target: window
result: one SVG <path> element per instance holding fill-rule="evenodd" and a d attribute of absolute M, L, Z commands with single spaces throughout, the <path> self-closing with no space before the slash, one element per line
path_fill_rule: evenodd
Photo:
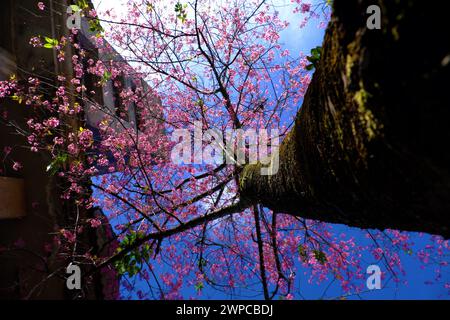
<path fill-rule="evenodd" d="M 120 96 L 120 94 L 124 88 L 125 80 L 122 76 L 118 76 L 114 81 L 113 85 L 114 95 L 114 102 L 116 110 L 116 116 L 119 118 L 128 122 L 129 120 L 129 116 L 128 111 L 124 103 L 123 104 L 123 100 Z"/>
<path fill-rule="evenodd" d="M 0 10 L 0 76 L 0 80 L 5 80 L 12 74 L 16 72 L 16 65 L 13 54 L 15 50 L 14 51 L 13 24 L 13 9 L 12 0 L 6 0 L 1 3 L 2 7 Z"/>
<path fill-rule="evenodd" d="M 12 29 L 13 21 L 13 15 L 12 8 L 13 10 L 12 0 L 2 0 L 0 14 L 0 31 L 1 29 L 0 38 L 0 48 L 1 48 L 11 53 L 13 52 L 13 27 Z"/>

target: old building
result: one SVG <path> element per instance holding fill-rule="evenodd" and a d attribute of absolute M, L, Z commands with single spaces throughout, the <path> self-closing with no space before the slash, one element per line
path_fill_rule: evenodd
<path fill-rule="evenodd" d="M 25 137 L 17 134 L 17 128 L 25 127 L 30 110 L 12 99 L 0 99 L 0 155 L 2 159 L 0 169 L 0 299 L 63 299 L 80 297 L 80 292 L 73 292 L 67 289 L 64 274 L 66 262 L 56 257 L 56 248 L 52 247 L 53 236 L 62 225 L 70 225 L 74 219 L 75 207 L 73 203 L 60 201 L 59 177 L 49 175 L 46 169 L 51 157 L 44 152 L 34 153 L 30 151 Z M 13 73 L 19 81 L 25 81 L 31 74 L 44 80 L 48 84 L 54 83 L 60 68 L 68 68 L 58 63 L 54 50 L 37 50 L 29 44 L 30 38 L 39 34 L 55 38 L 69 33 L 65 26 L 67 1 L 45 1 L 46 10 L 39 11 L 35 0 L 3 0 L 0 15 L 1 32 L 0 37 L 0 81 L 8 79 Z M 114 299 L 119 297 L 119 280 L 112 269 L 105 270 L 94 276 L 93 280 L 83 288 L 81 298 L 96 299 Z M 114 98 L 114 88 L 109 81 L 102 92 L 95 97 L 95 101 L 121 116 L 132 125 L 137 126 L 139 121 L 135 107 L 127 110 L 125 116 L 123 110 L 119 110 Z M 110 244 L 113 234 L 112 228 L 107 224 L 83 240 L 91 244 L 98 255 L 107 254 L 114 250 L 114 241 Z M 77 38 L 78 44 L 93 54 L 98 54 L 91 42 L 89 32 L 85 20 Z M 84 106 L 86 111 L 81 119 L 75 120 L 95 131 L 101 116 L 95 112 L 90 112 L 89 106 Z M 97 208 L 83 214 L 104 217 L 100 209 Z M 21 164 L 20 170 L 15 170 L 12 165 L 13 160 Z M 124 85 L 133 86 L 127 79 L 123 79 Z M 85 79 L 85 86 L 90 87 L 89 79 Z M 117 54 L 116 59 L 122 59 Z"/>

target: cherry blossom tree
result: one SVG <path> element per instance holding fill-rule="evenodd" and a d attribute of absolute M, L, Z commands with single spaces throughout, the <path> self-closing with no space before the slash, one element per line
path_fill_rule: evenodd
<path fill-rule="evenodd" d="M 363 109 L 370 97 L 365 88 L 347 89 L 340 81 L 356 82 L 351 74 L 357 66 L 358 42 L 347 56 L 337 48 L 342 37 L 337 28 L 347 26 L 336 4 L 337 17 L 329 28 L 323 46 L 310 55 L 287 50 L 280 41 L 280 35 L 290 24 L 281 19 L 278 10 L 288 10 L 303 17 L 299 29 L 308 23 L 327 24 L 331 10 L 329 2 L 311 5 L 308 1 L 296 0 L 281 8 L 274 2 L 263 0 L 207 1 L 130 1 L 120 16 L 112 8 L 100 16 L 84 1 L 77 1 L 72 10 L 82 13 L 90 28 L 89 40 L 96 45 L 91 49 L 82 46 L 77 28 L 56 39 L 36 36 L 29 41 L 38 50 L 54 50 L 62 67 L 56 77 L 57 85 L 49 84 L 36 76 L 23 83 L 13 77 L 0 83 L 0 96 L 32 107 L 36 115 L 27 122 L 28 128 L 15 128 L 27 138 L 31 152 L 48 152 L 51 156 L 47 172 L 61 179 L 62 198 L 73 203 L 82 212 L 71 225 L 63 226 L 54 240 L 60 244 L 60 255 L 89 266 L 88 276 L 112 266 L 123 276 L 124 288 L 142 298 L 181 299 L 183 287 L 193 287 L 199 296 L 208 287 L 235 297 L 240 296 L 289 299 L 302 297 L 296 281 L 306 269 L 311 282 L 337 281 L 345 293 L 365 292 L 366 266 L 364 258 L 367 254 L 386 267 L 382 278 L 400 282 L 403 270 L 400 253 L 416 254 L 409 234 L 387 228 L 431 232 L 449 236 L 443 229 L 398 223 L 396 218 L 370 219 L 371 210 L 360 208 L 369 198 L 354 195 L 354 185 L 329 182 L 333 172 L 342 181 L 360 178 L 382 126 L 370 109 Z M 225 135 L 228 130 L 279 130 L 281 171 L 273 176 L 260 176 L 261 163 L 247 165 L 239 163 L 201 164 L 171 162 L 171 151 L 177 142 L 170 139 L 176 129 L 195 131 L 199 122 L 203 131 L 213 129 Z M 84 233 L 108 223 L 105 219 L 87 214 L 92 207 L 102 208 L 115 228 L 119 246 L 106 257 L 95 257 L 89 248 L 81 245 Z M 416 253 L 425 264 L 433 257 L 439 282 L 447 271 L 448 242 L 435 235 L 426 249 Z M 366 230 L 367 241 L 357 241 L 329 222 L 382 230 Z M 359 93 L 355 99 L 362 109 L 347 119 L 344 115 L 348 102 L 338 94 Z M 110 109 L 96 99 L 102 90 L 115 95 L 116 111 Z M 340 120 L 330 121 L 332 112 L 322 112 L 318 102 L 328 106 L 335 106 Z M 338 81 L 334 74 L 342 72 L 341 55 L 347 58 L 347 78 Z M 94 129 L 81 120 L 90 114 L 101 114 Z M 345 132 L 357 132 L 359 139 L 349 143 Z M 333 154 L 336 143 L 351 150 L 347 154 L 340 149 Z M 21 164 L 9 158 L 14 170 L 20 170 Z M 384 199 L 377 199 L 375 209 L 387 209 L 379 204 Z M 353 196 L 355 202 L 348 206 L 347 195 Z M 131 108 L 137 116 L 134 120 L 128 116 Z M 323 83 L 330 74 L 335 82 Z M 40 1 L 39 10 L 47 10 Z M 202 149 L 212 141 L 203 141 Z M 136 281 L 148 285 L 144 289 Z"/>

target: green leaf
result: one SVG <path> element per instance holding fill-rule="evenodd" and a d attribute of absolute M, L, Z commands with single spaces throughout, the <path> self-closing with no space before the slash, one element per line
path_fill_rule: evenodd
<path fill-rule="evenodd" d="M 154 8 L 153 5 L 149 2 L 147 1 L 146 3 L 147 9 L 147 13 L 151 12 L 151 10 L 152 12 Z"/>
<path fill-rule="evenodd" d="M 195 286 L 196 291 L 200 291 L 204 288 L 204 284 L 202 282 L 198 282 Z"/>
<path fill-rule="evenodd" d="M 20 104 L 21 104 L 23 100 L 22 97 L 18 96 L 15 94 L 12 96 L 11 95 L 11 99 L 14 101 L 16 101 Z"/>
<path fill-rule="evenodd" d="M 96 19 L 89 20 L 89 30 L 92 32 L 100 33 L 104 32 L 104 30 L 100 23 L 99 19 L 95 18 Z"/>
<path fill-rule="evenodd" d="M 318 57 L 320 54 L 320 49 L 319 51 L 318 47 L 314 48 L 311 50 L 311 54 L 315 57 Z"/>
<path fill-rule="evenodd" d="M 304 263 L 306 261 L 308 256 L 307 253 L 307 252 L 304 246 L 300 244 L 298 247 L 298 251 L 301 259 Z"/>
<path fill-rule="evenodd" d="M 140 272 L 143 266 L 143 263 L 148 260 L 152 252 L 151 247 L 147 244 L 143 244 L 143 245 L 129 252 L 123 256 L 121 260 L 117 261 L 115 264 L 116 269 L 119 274 L 123 274 L 128 273 L 129 276 L 133 276 Z M 121 252 L 126 248 L 133 245 L 136 241 L 143 238 L 145 234 L 139 231 L 138 232 L 132 231 L 124 237 L 117 250 L 117 252 Z"/>
<path fill-rule="evenodd" d="M 313 252 L 314 256 L 319 263 L 323 265 L 327 262 L 327 259 L 325 253 L 319 250 L 313 250 Z"/>
<path fill-rule="evenodd" d="M 112 73 L 109 71 L 105 70 L 102 76 L 102 78 L 100 82 L 102 83 L 100 84 L 105 84 L 111 79 Z"/>
<path fill-rule="evenodd" d="M 47 166 L 46 171 L 49 172 L 50 175 L 53 175 L 57 173 L 63 166 L 66 162 L 68 158 L 68 155 L 66 154 L 59 154 L 58 156 L 54 158 L 52 162 Z"/>
<path fill-rule="evenodd" d="M 311 71 L 314 68 L 316 68 L 320 60 L 322 49 L 322 47 L 318 46 L 312 49 L 311 50 L 311 55 L 306 57 L 306 58 L 311 64 L 305 67 L 307 71 Z"/>
<path fill-rule="evenodd" d="M 45 42 L 46 42 L 43 46 L 43 47 L 48 48 L 53 48 L 57 46 L 58 46 L 59 43 L 58 40 L 52 38 L 46 37 L 44 37 Z"/>
<path fill-rule="evenodd" d="M 86 0 L 78 0 L 76 3 L 81 10 L 86 9 L 89 7 L 88 2 L 87 4 Z"/>
<path fill-rule="evenodd" d="M 70 5 L 70 9 L 71 8 L 73 12 L 77 12 L 81 11 L 81 8 L 79 6 L 75 5 Z"/>
<path fill-rule="evenodd" d="M 201 98 L 197 100 L 195 104 L 201 107 L 205 106 L 204 105 L 204 103 L 203 98 L 202 100 Z"/>
<path fill-rule="evenodd" d="M 187 18 L 186 7 L 187 9 L 187 4 L 182 5 L 179 1 L 178 3 L 175 4 L 175 6 L 174 10 L 177 15 L 176 16 L 183 24 L 186 20 Z"/>

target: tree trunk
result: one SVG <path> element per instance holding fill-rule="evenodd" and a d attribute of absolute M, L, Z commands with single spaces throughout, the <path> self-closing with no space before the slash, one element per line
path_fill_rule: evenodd
<path fill-rule="evenodd" d="M 260 203 L 273 210 L 306 218 L 364 228 L 393 229 L 425 232 L 449 237 L 450 189 L 450 151 L 448 147 L 450 135 L 450 96 L 449 92 L 450 50 L 450 30 L 447 25 L 447 12 L 420 1 L 379 1 L 335 0 L 332 20 L 326 32 L 321 59 L 314 74 L 293 128 L 282 143 L 280 149 L 280 169 L 274 176 L 260 176 L 260 165 L 247 165 L 240 176 L 240 190 L 242 199 Z M 381 9 L 381 30 L 371 30 L 366 27 L 367 7 L 376 3 Z"/>

